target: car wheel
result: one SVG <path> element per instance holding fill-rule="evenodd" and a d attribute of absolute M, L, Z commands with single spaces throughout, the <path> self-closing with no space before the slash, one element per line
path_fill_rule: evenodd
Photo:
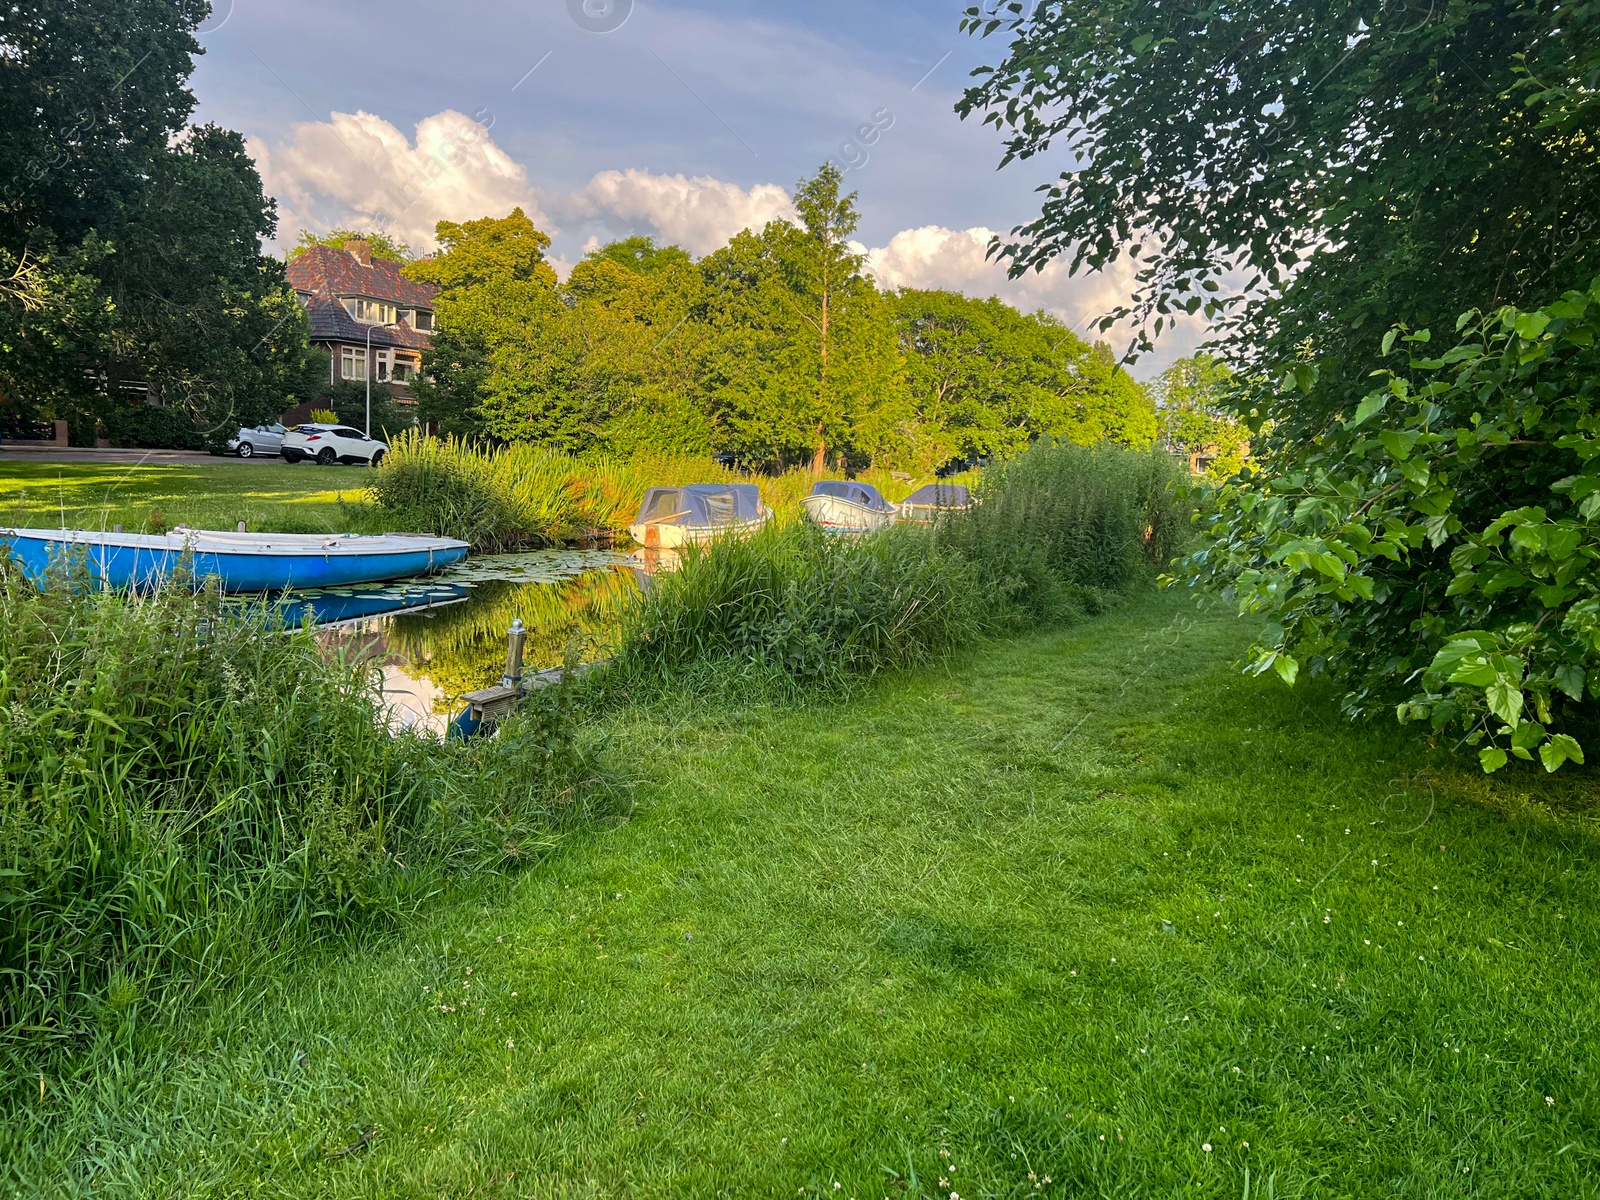
<path fill-rule="evenodd" d="M 369 461 L 369 465 L 375 468 L 379 466 L 385 456 L 383 451 L 379 450 L 373 454 Z"/>
<path fill-rule="evenodd" d="M 241 442 L 237 449 L 237 455 L 241 458 L 251 458 L 254 453 L 254 449 L 251 443 L 247 442 Z"/>
<path fill-rule="evenodd" d="M 334 464 L 336 460 L 336 453 L 332 447 L 325 447 L 317 454 L 316 458 L 319 465 L 325 466 Z"/>

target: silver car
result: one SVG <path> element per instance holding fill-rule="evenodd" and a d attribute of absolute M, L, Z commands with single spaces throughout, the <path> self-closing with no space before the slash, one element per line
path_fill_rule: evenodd
<path fill-rule="evenodd" d="M 249 428 L 241 427 L 236 435 L 227 442 L 228 450 L 241 458 L 250 458 L 258 455 L 279 456 L 287 429 L 277 422 Z"/>

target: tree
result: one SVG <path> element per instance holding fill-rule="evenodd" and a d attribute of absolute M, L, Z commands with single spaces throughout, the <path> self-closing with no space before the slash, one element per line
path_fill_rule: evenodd
<path fill-rule="evenodd" d="M 1084 444 L 1112 441 L 1143 448 L 1155 441 L 1156 429 L 1151 397 L 1114 362 L 1107 347 L 1084 342 L 1059 320 L 1045 313 L 1023 314 L 995 298 L 979 301 L 952 292 L 905 290 L 894 301 L 900 343 L 913 400 L 923 425 L 939 431 L 950 451 L 968 455 L 1006 455 L 1016 453 L 1041 434 Z"/>
<path fill-rule="evenodd" d="M 707 357 L 706 391 L 722 444 L 748 461 L 787 463 L 805 459 L 820 474 L 830 453 L 867 460 L 882 456 L 888 446 L 876 437 L 911 415 L 888 306 L 847 244 L 857 222 L 853 196 L 839 195 L 840 173 L 829 164 L 797 188 L 796 203 L 803 225 L 774 220 L 758 233 L 745 231 L 703 262 L 706 291 L 704 314 L 713 339 Z"/>
<path fill-rule="evenodd" d="M 528 376 L 527 338 L 550 322 L 558 309 L 555 273 L 544 257 L 551 240 L 518 208 L 503 218 L 488 217 L 463 223 L 443 221 L 435 226 L 440 253 L 405 266 L 407 277 L 440 288 L 435 304 L 436 328 L 431 347 L 422 354 L 422 376 L 414 387 L 422 419 L 436 422 L 442 432 L 468 434 L 486 433 L 509 440 L 528 440 L 528 422 L 539 416 Z"/>
<path fill-rule="evenodd" d="M 1244 465 L 1250 449 L 1248 430 L 1229 412 L 1228 400 L 1233 390 L 1235 374 L 1224 363 L 1206 353 L 1178 360 L 1162 374 L 1155 388 L 1163 444 L 1170 450 L 1189 456 L 1192 470 L 1198 456 L 1206 457 L 1205 474 L 1218 484 L 1237 473 Z"/>
<path fill-rule="evenodd" d="M 958 107 L 1005 132 L 1005 163 L 1038 157 L 1062 141 L 1077 161 L 1046 188 L 1041 216 L 1015 230 L 999 251 L 1019 273 L 1062 255 L 1076 272 L 1131 259 L 1138 267 L 1136 292 L 1124 310 L 1158 334 L 1178 310 L 1223 318 L 1229 357 L 1247 368 L 1260 420 L 1273 417 L 1281 438 L 1298 439 L 1365 393 L 1365 367 L 1395 321 L 1442 326 L 1463 308 L 1540 301 L 1587 282 L 1600 266 L 1593 214 L 1600 209 L 1600 175 L 1592 103 L 1599 8 L 1588 3 L 1451 0 L 1414 4 L 1377 0 L 1255 0 L 1224 6 L 1201 0 L 1057 0 L 996 15 L 969 8 L 963 26 L 986 37 L 1003 28 L 1012 41 L 1000 64 L 983 70 Z M 1259 385 L 1288 366 L 1313 384 L 1286 409 L 1269 408 L 1283 393 Z M 1219 297 L 1238 281 L 1246 301 L 1228 308 Z"/>
<path fill-rule="evenodd" d="M 336 229 L 322 236 L 302 228 L 297 244 L 289 250 L 287 257 L 292 260 L 314 246 L 328 246 L 339 249 L 349 240 L 361 240 L 368 244 L 372 258 L 397 263 L 403 265 L 415 261 L 416 257 L 410 247 L 394 238 L 391 234 L 380 230 L 360 231 L 349 229 Z"/>
<path fill-rule="evenodd" d="M 6 347 L 0 381 L 9 405 L 26 396 L 37 409 L 71 419 L 75 438 L 92 437 L 103 422 L 130 420 L 129 383 L 168 403 L 168 414 L 192 416 L 188 430 L 262 412 L 271 398 L 297 389 L 309 362 L 304 318 L 277 265 L 260 254 L 259 240 L 275 231 L 275 212 L 237 133 L 187 124 L 195 102 L 186 85 L 198 47 L 192 32 L 210 9 L 204 0 L 134 0 L 107 6 L 60 0 L 34 0 L 0 14 L 0 43 L 8 48 L 0 88 L 0 270 L 11 274 L 13 287 L 0 289 L 0 336 Z"/>

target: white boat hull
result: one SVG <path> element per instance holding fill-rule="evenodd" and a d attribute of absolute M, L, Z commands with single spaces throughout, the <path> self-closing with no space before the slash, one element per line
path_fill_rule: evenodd
<path fill-rule="evenodd" d="M 759 519 L 709 526 L 691 526 L 666 522 L 650 522 L 629 526 L 629 532 L 634 541 L 647 548 L 676 549 L 688 545 L 704 544 L 720 537 L 743 537 L 760 530 L 772 517 L 771 510 L 764 510 L 764 515 Z"/>
<path fill-rule="evenodd" d="M 826 531 L 844 534 L 862 534 L 886 527 L 895 521 L 897 515 L 894 509 L 879 510 L 834 496 L 813 494 L 801 501 L 807 518 Z"/>

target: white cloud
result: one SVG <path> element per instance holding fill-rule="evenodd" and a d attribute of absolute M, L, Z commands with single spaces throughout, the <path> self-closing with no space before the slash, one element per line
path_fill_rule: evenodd
<path fill-rule="evenodd" d="M 300 226 L 321 230 L 342 225 L 385 228 L 418 250 L 432 250 L 434 225 L 438 220 L 465 220 L 522 206 L 537 223 L 544 220 L 536 192 L 529 186 L 525 169 L 495 144 L 487 128 L 462 113 L 447 109 L 416 124 L 414 142 L 389 121 L 369 113 L 333 113 L 329 121 L 297 124 L 289 141 L 273 146 L 254 140 L 249 144 L 268 192 L 278 197 L 281 235 L 289 240 Z"/>
<path fill-rule="evenodd" d="M 334 113 L 329 121 L 298 124 L 289 140 L 272 147 L 256 139 L 249 144 L 268 192 L 278 197 L 281 235 L 288 241 L 301 226 L 321 231 L 338 226 L 381 227 L 422 253 L 434 249 L 435 222 L 504 214 L 519 206 L 547 232 L 559 233 L 559 226 L 601 225 L 612 236 L 643 228 L 700 256 L 721 247 L 737 232 L 795 213 L 788 192 L 774 183 L 757 184 L 748 188 L 706 176 L 663 175 L 637 169 L 601 171 L 577 192 L 552 191 L 531 185 L 525 169 L 495 143 L 489 127 L 451 109 L 417 123 L 414 140 L 388 121 L 369 113 Z"/>
<path fill-rule="evenodd" d="M 717 250 L 743 229 L 759 229 L 773 219 L 796 217 L 789 192 L 774 183 L 758 184 L 748 189 L 707 176 L 689 178 L 681 174 L 660 175 L 636 169 L 603 171 L 595 175 L 579 197 L 589 205 L 589 212 L 612 224 L 628 226 L 641 221 L 656 231 L 665 241 L 683 246 L 698 256 Z"/>

